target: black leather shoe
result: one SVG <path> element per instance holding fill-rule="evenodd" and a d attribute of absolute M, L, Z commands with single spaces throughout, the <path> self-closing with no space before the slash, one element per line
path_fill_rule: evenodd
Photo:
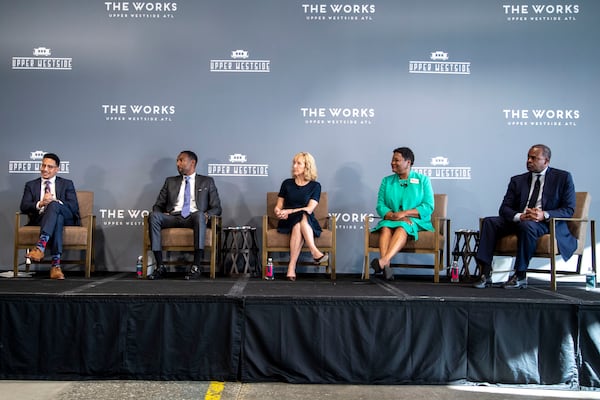
<path fill-rule="evenodd" d="M 148 279 L 153 280 L 164 279 L 167 273 L 167 268 L 163 265 L 161 265 L 161 266 L 155 269 L 152 274 L 148 276 Z"/>
<path fill-rule="evenodd" d="M 389 266 L 385 266 L 383 269 L 385 279 L 389 281 L 393 281 L 394 280 L 394 276 L 392 268 Z"/>
<path fill-rule="evenodd" d="M 481 275 L 481 277 L 479 281 L 473 284 L 473 287 L 479 289 L 483 289 L 487 287 L 491 287 L 492 285 L 492 281 L 491 277 L 488 277 L 484 275 Z"/>
<path fill-rule="evenodd" d="M 190 271 L 186 274 L 185 279 L 186 280 L 197 280 L 201 278 L 201 271 L 199 267 L 195 265 L 193 265 L 190 267 Z"/>
<path fill-rule="evenodd" d="M 379 260 L 376 258 L 371 261 L 370 266 L 374 271 L 374 275 L 375 274 L 382 272 L 382 269 L 379 264 Z"/>
<path fill-rule="evenodd" d="M 507 289 L 526 289 L 527 287 L 527 279 L 526 277 L 521 279 L 517 277 L 516 273 L 504 284 L 504 288 Z"/>

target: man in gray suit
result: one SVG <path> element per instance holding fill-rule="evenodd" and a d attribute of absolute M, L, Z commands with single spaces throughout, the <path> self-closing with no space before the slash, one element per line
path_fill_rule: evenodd
<path fill-rule="evenodd" d="M 204 255 L 204 245 L 207 225 L 211 217 L 221 215 L 222 210 L 218 193 L 214 180 L 210 177 L 196 174 L 197 156 L 193 151 L 185 150 L 180 153 L 177 158 L 177 167 L 179 175 L 166 178 L 165 182 L 157 198 L 149 218 L 151 247 L 155 258 L 156 269 L 148 279 L 159 279 L 164 278 L 167 270 L 163 263 L 161 243 L 161 230 L 167 228 L 194 228 L 194 259 L 193 264 L 186 275 L 185 279 L 198 279 L 202 275 L 199 267 Z"/>

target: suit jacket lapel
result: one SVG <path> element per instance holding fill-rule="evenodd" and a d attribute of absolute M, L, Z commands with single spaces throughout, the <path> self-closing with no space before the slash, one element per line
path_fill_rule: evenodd
<path fill-rule="evenodd" d="M 544 185 L 542 191 L 542 196 L 541 200 L 542 206 L 542 210 L 545 210 L 546 208 L 548 196 L 547 193 L 550 193 L 551 190 L 554 186 L 554 175 L 552 170 L 549 166 L 546 171 L 546 173 L 544 177 Z"/>
<path fill-rule="evenodd" d="M 41 200 L 41 195 L 43 180 L 41 177 L 39 177 L 34 187 L 36 189 L 34 193 L 35 194 L 34 199 L 36 203 Z"/>
<path fill-rule="evenodd" d="M 63 189 L 62 180 L 57 177 L 56 176 L 55 183 L 55 195 L 57 199 L 61 199 L 63 198 L 61 190 Z"/>
<path fill-rule="evenodd" d="M 195 189 L 194 197 L 196 205 L 196 208 L 200 209 L 200 203 L 199 205 L 200 195 L 200 191 L 202 183 L 201 180 L 201 176 L 198 174 L 196 174 L 195 177 L 195 186 L 194 191 Z"/>
<path fill-rule="evenodd" d="M 175 207 L 180 192 L 183 179 L 184 179 L 182 175 L 177 175 L 175 179 L 172 182 L 171 194 L 172 198 L 172 207 Z"/>
<path fill-rule="evenodd" d="M 520 206 L 519 208 L 521 211 L 524 210 L 528 203 L 529 195 L 530 189 L 531 191 L 531 185 L 532 175 L 529 171 L 525 176 L 524 183 L 522 183 L 526 186 L 524 187 L 521 193 L 520 202 Z"/>

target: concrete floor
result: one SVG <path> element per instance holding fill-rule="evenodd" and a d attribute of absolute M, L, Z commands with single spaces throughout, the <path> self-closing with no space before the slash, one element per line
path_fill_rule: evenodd
<path fill-rule="evenodd" d="M 600 399 L 600 391 L 575 391 L 491 386 L 457 385 L 453 386 L 431 385 L 422 386 L 412 385 L 386 386 L 351 385 L 296 385 L 279 383 L 199 382 L 116 381 L 79 381 L 75 382 L 37 381 L 0 381 L 0 400 L 65 400 L 92 399 L 96 400 L 115 399 L 157 400 L 161 399 L 178 400 L 253 400 L 276 399 L 295 400 L 306 399 L 349 400 L 364 400 L 368 399 L 385 400 L 439 400 L 513 400 Z"/>

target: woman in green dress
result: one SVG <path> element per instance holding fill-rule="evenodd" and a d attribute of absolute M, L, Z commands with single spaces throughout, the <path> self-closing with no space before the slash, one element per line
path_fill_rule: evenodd
<path fill-rule="evenodd" d="M 434 195 L 429 177 L 411 170 L 414 160 L 414 155 L 411 149 L 403 146 L 394 150 L 391 165 L 393 174 L 383 178 L 379 190 L 376 210 L 381 219 L 373 231 L 380 230 L 379 248 L 381 257 L 373 259 L 370 265 L 376 273 L 383 272 L 386 280 L 393 280 L 393 272 L 390 267 L 391 259 L 406 245 L 409 235 L 418 241 L 418 232 L 423 230 L 434 231 L 430 218 L 434 208 Z"/>

